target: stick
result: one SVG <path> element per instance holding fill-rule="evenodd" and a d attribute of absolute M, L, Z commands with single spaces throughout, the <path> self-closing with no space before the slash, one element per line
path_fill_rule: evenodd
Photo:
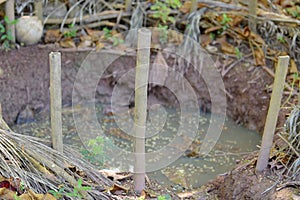
<path fill-rule="evenodd" d="M 248 4 L 249 10 L 249 14 L 250 14 L 248 23 L 249 25 L 250 30 L 254 33 L 256 33 L 256 28 L 257 22 L 256 24 L 257 8 L 257 0 L 252 0 L 250 1 L 249 2 L 249 6 Z"/>
<path fill-rule="evenodd" d="M 35 13 L 38 18 L 42 23 L 43 21 L 43 4 L 42 0 L 36 0 L 34 3 L 34 5 Z"/>
<path fill-rule="evenodd" d="M 256 169 L 257 172 L 261 172 L 267 167 L 271 148 L 273 143 L 273 138 L 275 131 L 282 97 L 283 90 L 289 62 L 289 56 L 280 56 L 278 60 L 278 63 L 276 71 L 273 89 L 271 97 L 270 104 L 268 112 L 262 140 L 262 143 L 257 162 Z"/>
<path fill-rule="evenodd" d="M 121 12 L 123 11 L 103 11 L 105 12 L 98 13 L 94 15 L 86 15 L 81 18 L 80 17 L 73 19 L 75 18 L 69 18 L 65 20 L 65 24 L 77 23 L 83 21 L 81 22 L 87 23 L 108 19 L 116 18 L 121 14 L 123 18 L 124 17 L 131 16 L 131 13 L 123 12 L 122 14 Z M 63 21 L 63 19 L 46 19 L 44 22 L 44 24 L 61 24 Z"/>
<path fill-rule="evenodd" d="M 135 81 L 135 97 L 134 120 L 135 144 L 135 159 L 134 190 L 140 194 L 144 190 L 145 186 L 145 135 L 146 127 L 147 105 L 147 95 L 148 81 L 149 67 L 150 57 L 151 35 L 151 31 L 147 29 L 143 28 L 138 31 L 137 57 L 137 61 Z"/>
<path fill-rule="evenodd" d="M 14 7 L 14 0 L 7 0 L 5 6 L 5 13 L 8 18 L 10 22 L 13 22 L 15 19 L 14 10 L 15 12 Z M 16 42 L 15 35 L 15 27 L 14 23 L 10 23 L 6 23 L 6 33 L 7 35 L 11 35 L 11 40 L 14 44 Z"/>
<path fill-rule="evenodd" d="M 61 86 L 61 53 L 59 52 L 52 52 L 49 54 L 50 64 L 50 89 L 51 111 L 51 124 L 52 140 L 52 144 L 53 148 L 62 153 L 63 153 L 63 149 L 62 130 L 61 107 L 62 107 Z"/>

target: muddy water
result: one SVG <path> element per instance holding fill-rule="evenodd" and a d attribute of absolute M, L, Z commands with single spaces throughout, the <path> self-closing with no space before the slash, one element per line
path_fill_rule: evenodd
<path fill-rule="evenodd" d="M 171 185 L 177 190 L 196 188 L 214 178 L 219 174 L 222 174 L 232 169 L 236 162 L 241 159 L 243 155 L 255 151 L 260 143 L 261 138 L 259 134 L 237 125 L 229 119 L 226 119 L 222 132 L 217 142 L 212 151 L 206 156 L 199 154 L 203 139 L 207 133 L 209 124 L 218 116 L 204 115 L 200 113 L 199 121 L 189 123 L 189 125 L 184 127 L 188 130 L 196 130 L 193 127 L 198 126 L 194 135 L 193 143 L 186 142 L 186 146 L 181 156 L 172 163 L 167 163 L 168 165 L 162 169 L 149 173 L 148 176 L 159 181 L 161 183 Z M 172 108 L 166 108 L 162 109 L 151 109 L 148 116 L 148 121 L 151 126 L 147 127 L 147 133 L 151 133 L 146 140 L 146 153 L 158 152 L 178 137 L 181 123 L 179 122 L 188 116 L 182 116 L 179 110 Z M 108 105 L 97 105 L 95 108 L 98 122 L 104 133 L 106 140 L 105 144 L 113 149 L 117 147 L 131 153 L 133 149 L 133 138 L 125 133 L 131 129 L 133 115 L 131 109 L 123 115 L 120 114 L 118 119 L 111 113 Z M 77 133 L 73 118 L 73 113 L 72 108 L 65 108 L 63 111 L 63 129 L 64 143 L 71 145 L 79 150 L 92 139 L 97 135 L 87 137 Z M 29 124 L 17 125 L 11 128 L 16 132 L 48 139 L 50 140 L 50 122 L 48 113 L 42 113 L 37 116 L 35 122 Z M 118 166 L 116 160 L 112 160 L 110 152 L 103 149 L 101 162 L 105 162 L 105 169 L 110 167 L 125 170 Z M 82 119 L 84 118 L 86 109 L 78 106 L 74 111 L 76 113 L 82 115 Z M 148 162 L 155 162 L 159 165 L 166 160 L 159 161 L 153 159 Z M 175 147 L 179 148 L 180 144 L 175 144 L 170 150 Z M 193 128 L 189 129 L 189 126 Z"/>

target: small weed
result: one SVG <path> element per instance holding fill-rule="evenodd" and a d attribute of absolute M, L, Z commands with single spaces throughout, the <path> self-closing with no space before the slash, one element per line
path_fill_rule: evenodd
<path fill-rule="evenodd" d="M 279 42 L 284 44 L 285 42 L 286 44 L 286 40 L 285 40 L 283 35 L 279 34 L 278 36 L 277 34 L 277 39 Z"/>
<path fill-rule="evenodd" d="M 82 199 L 83 198 L 81 194 L 79 194 L 83 191 L 87 191 L 91 190 L 91 187 L 89 186 L 82 186 L 82 179 L 79 179 L 77 182 L 77 186 L 74 187 L 73 192 L 65 192 L 65 188 L 61 188 L 57 191 L 51 190 L 49 190 L 49 194 L 50 192 L 55 198 L 59 199 L 63 197 L 63 196 L 70 197 L 76 197 L 80 199 Z"/>
<path fill-rule="evenodd" d="M 101 166 L 102 166 L 105 161 L 107 158 L 105 151 L 110 146 L 112 146 L 112 141 L 109 140 L 109 139 L 99 136 L 98 136 L 94 139 L 89 140 L 88 145 L 91 149 L 90 151 L 86 149 L 81 149 L 81 153 L 84 157 L 86 159 L 90 162 L 96 165 Z"/>
<path fill-rule="evenodd" d="M 218 31 L 218 34 L 220 34 L 224 31 L 228 29 L 230 26 L 229 22 L 233 21 L 232 20 L 232 18 L 228 17 L 227 14 L 224 13 L 222 16 L 222 20 L 220 24 L 222 25 L 222 29 Z"/>
<path fill-rule="evenodd" d="M 295 18 L 300 18 L 300 6 L 296 5 L 298 6 L 290 7 L 289 7 L 286 9 L 287 13 L 291 15 Z"/>
<path fill-rule="evenodd" d="M 243 53 L 240 51 L 238 47 L 235 47 L 234 51 L 237 58 L 237 59 L 241 59 L 243 57 Z"/>
<path fill-rule="evenodd" d="M 160 33 L 160 37 L 158 38 L 160 38 L 160 42 L 163 44 L 167 43 L 168 39 L 168 27 L 167 25 L 163 25 L 159 24 L 158 27 Z"/>
<path fill-rule="evenodd" d="M 51 190 L 47 191 L 52 194 L 56 199 L 59 199 L 63 197 L 65 193 L 64 192 L 65 188 L 61 188 L 57 191 Z"/>
<path fill-rule="evenodd" d="M 14 199 L 15 200 L 21 200 L 21 198 L 16 194 L 15 193 L 13 197 Z"/>
<path fill-rule="evenodd" d="M 63 37 L 66 37 L 71 38 L 76 37 L 77 30 L 75 29 L 73 29 L 75 25 L 73 24 L 69 24 L 68 27 L 68 28 L 72 30 L 65 31 L 63 35 L 65 36 Z"/>
<path fill-rule="evenodd" d="M 171 200 L 171 196 L 169 195 L 165 195 L 161 196 L 161 195 L 156 198 L 159 200 Z"/>
<path fill-rule="evenodd" d="M 105 27 L 103 30 L 104 34 L 104 38 L 105 40 L 109 40 L 112 41 L 113 45 L 114 46 L 118 46 L 119 44 L 123 44 L 124 42 L 124 40 L 118 37 L 112 35 L 112 31 L 109 29 Z"/>
<path fill-rule="evenodd" d="M 168 22 L 174 23 L 175 21 L 174 17 L 170 16 L 171 10 L 171 9 L 175 9 L 180 7 L 182 5 L 180 1 L 181 0 L 168 0 L 164 1 L 156 0 L 155 3 L 149 8 L 153 11 L 155 11 L 153 15 L 153 17 L 160 20 L 165 24 Z"/>
<path fill-rule="evenodd" d="M 211 32 L 210 35 L 209 35 L 211 40 L 215 40 L 216 36 L 216 34 Z"/>
<path fill-rule="evenodd" d="M 11 32 L 6 30 L 5 25 L 1 23 L 0 24 L 0 36 L 1 34 L 0 40 L 2 43 L 2 48 L 7 51 L 11 49 L 12 39 L 13 39 L 12 36 Z M 8 17 L 6 16 L 5 15 L 4 20 L 5 24 L 13 25 L 17 23 L 17 20 L 10 21 Z"/>

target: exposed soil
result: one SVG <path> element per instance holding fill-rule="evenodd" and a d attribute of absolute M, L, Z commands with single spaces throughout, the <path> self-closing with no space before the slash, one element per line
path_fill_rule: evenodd
<path fill-rule="evenodd" d="M 0 51 L 0 88 L 1 94 L 0 101 L 2 105 L 4 119 L 10 124 L 15 123 L 19 115 L 25 116 L 25 121 L 34 118 L 35 114 L 43 110 L 49 109 L 49 72 L 48 55 L 51 51 L 60 50 L 54 46 L 38 46 L 22 47 L 17 50 L 12 50 L 8 52 Z M 238 123 L 242 124 L 250 129 L 262 132 L 268 107 L 270 97 L 270 93 L 267 89 L 268 85 L 272 84 L 273 79 L 263 68 L 255 67 L 250 63 L 244 62 L 233 67 L 224 77 L 224 81 L 227 95 L 227 115 Z M 259 194 L 275 183 L 266 179 L 260 179 L 254 172 L 252 163 L 252 167 L 240 168 L 225 176 L 217 179 L 211 184 L 205 186 L 204 192 L 209 192 L 213 196 L 217 196 L 221 199 L 260 199 Z M 66 107 L 71 105 L 72 91 L 75 78 L 80 65 L 89 51 L 62 51 L 62 83 L 63 103 Z M 185 76 L 197 93 L 199 102 L 202 110 L 210 111 L 210 98 L 204 82 L 192 69 L 188 69 Z M 121 75 L 117 73 L 117 76 L 108 76 L 101 81 L 97 89 L 97 101 L 106 102 L 110 100 L 112 89 L 115 83 Z M 174 100 L 166 88 L 156 86 L 151 88 L 150 93 L 153 102 L 158 101 L 168 104 L 174 103 Z M 118 72 L 123 70 L 128 71 L 135 63 L 135 58 L 126 56 L 115 61 L 110 69 L 110 73 Z M 204 193 L 199 192 L 197 199 L 210 198 Z M 216 60 L 222 59 L 217 56 L 212 56 Z M 172 59 L 166 61 L 171 64 Z M 222 66 L 217 64 L 221 71 Z M 281 124 L 284 118 L 281 118 Z"/>
<path fill-rule="evenodd" d="M 4 118 L 10 125 L 16 121 L 18 114 L 27 107 L 32 109 L 33 113 L 49 108 L 49 72 L 48 55 L 51 51 L 60 50 L 52 46 L 35 46 L 25 47 L 7 52 L 2 51 L 0 59 L 0 67 L 2 71 L 0 75 L 0 82 L 1 100 Z M 272 83 L 272 77 L 267 74 L 262 68 L 252 66 L 251 63 L 241 63 L 233 68 L 223 77 L 227 95 L 227 113 L 230 118 L 250 129 L 262 132 L 266 116 L 270 95 L 266 87 Z M 63 105 L 70 105 L 72 93 L 73 85 L 78 69 L 88 52 L 89 51 L 63 51 L 62 56 L 62 87 Z M 135 63 L 134 57 L 123 57 L 113 62 L 110 73 L 117 74 L 116 76 L 102 79 L 97 90 L 97 97 L 100 102 L 107 102 L 110 100 L 112 89 L 115 83 L 122 74 L 116 72 L 129 70 Z M 210 111 L 210 97 L 204 81 L 191 67 L 185 74 L 185 76 L 192 86 L 198 96 L 199 103 L 203 111 Z M 151 98 L 167 104 L 173 104 L 176 100 L 166 88 L 156 86 L 151 88 L 150 94 Z M 216 60 L 221 59 L 217 56 L 213 56 Z M 172 59 L 167 61 L 172 64 Z"/>

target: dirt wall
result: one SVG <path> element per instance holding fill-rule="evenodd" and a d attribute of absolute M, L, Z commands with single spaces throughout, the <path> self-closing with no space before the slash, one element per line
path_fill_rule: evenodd
<path fill-rule="evenodd" d="M 49 109 L 49 73 L 48 54 L 52 51 L 58 50 L 53 46 L 29 46 L 7 52 L 0 52 L 0 82 L 0 92 L 1 90 L 0 102 L 2 103 L 4 119 L 10 124 L 15 123 L 18 115 L 26 108 L 32 111 L 32 115 L 43 110 Z M 262 132 L 266 116 L 270 95 L 266 88 L 273 80 L 262 68 L 251 66 L 251 64 L 242 62 L 226 73 L 223 77 L 226 91 L 222 91 L 227 95 L 227 115 L 238 123 L 242 124 L 251 129 Z M 77 72 L 82 62 L 88 53 L 87 51 L 62 51 L 62 85 L 63 105 L 70 106 L 71 104 L 73 85 Z M 113 88 L 123 74 L 135 65 L 135 58 L 131 56 L 125 56 L 116 60 L 107 70 L 96 89 L 96 94 L 97 100 L 104 102 L 109 102 Z M 202 111 L 210 112 L 211 106 L 210 96 L 203 78 L 191 66 L 185 70 L 184 76 L 189 82 L 196 93 Z M 176 104 L 176 97 L 167 88 L 156 85 L 150 85 L 149 96 L 150 102 L 157 102 L 165 104 Z M 124 88 L 132 88 L 133 84 L 129 84 L 122 83 Z M 171 67 L 174 61 L 171 57 L 167 62 Z M 151 59 L 154 60 L 156 53 L 154 52 Z M 223 67 L 219 66 L 220 72 Z"/>

